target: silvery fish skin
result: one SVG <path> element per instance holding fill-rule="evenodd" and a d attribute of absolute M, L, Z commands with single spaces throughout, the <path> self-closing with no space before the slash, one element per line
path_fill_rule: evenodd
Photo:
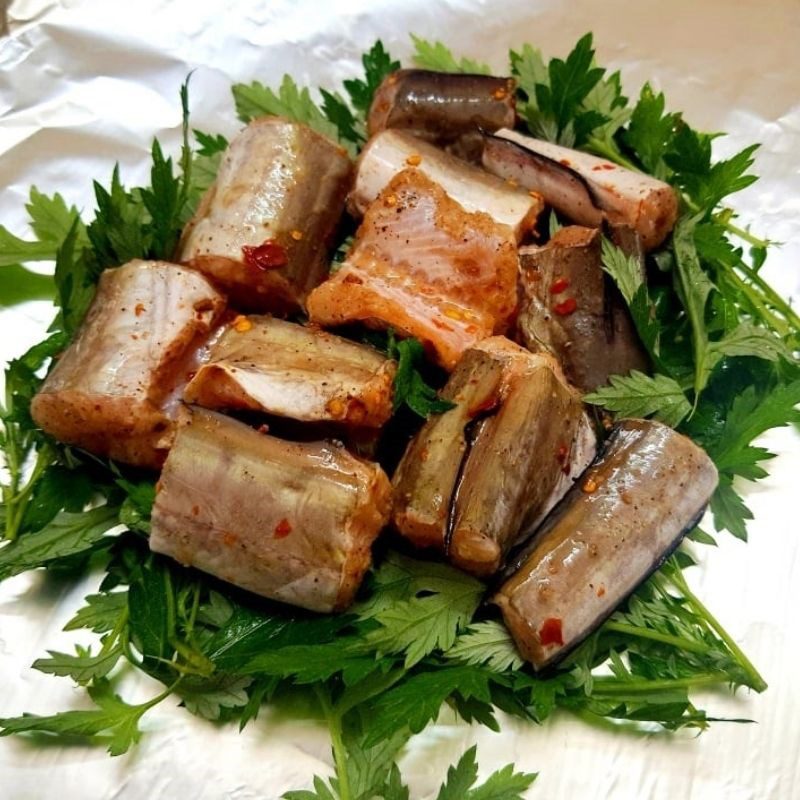
<path fill-rule="evenodd" d="M 256 431 L 242 423 L 208 410 L 194 409 L 190 423 L 181 428 L 163 470 L 152 516 L 150 549 L 260 595 L 315 611 L 330 612 L 349 606 L 371 562 L 371 545 L 389 517 L 392 491 L 387 477 L 378 465 L 356 459 L 342 447 L 326 442 L 304 443 L 287 442 Z"/>
<path fill-rule="evenodd" d="M 454 156 L 406 131 L 398 130 L 385 130 L 372 137 L 362 151 L 357 162 L 354 187 L 348 198 L 348 208 L 354 216 L 361 217 L 395 175 L 410 166 L 422 172 L 441 187 L 468 212 L 482 211 L 488 214 L 499 223 L 509 225 L 513 230 L 518 243 L 532 230 L 544 205 L 541 197 L 515 187 L 503 180 Z"/>
<path fill-rule="evenodd" d="M 518 252 L 512 231 L 483 212 L 468 212 L 420 170 L 406 169 L 395 176 L 367 210 L 352 247 L 338 272 L 308 295 L 308 310 L 311 321 L 327 327 L 359 321 L 376 328 L 392 328 L 404 335 L 417 337 L 436 361 L 448 371 L 453 369 L 464 351 L 482 339 L 507 330 L 517 306 Z"/>
<path fill-rule="evenodd" d="M 557 502 L 594 455 L 594 435 L 578 394 L 567 385 L 556 362 L 547 355 L 533 355 L 503 337 L 492 337 L 466 352 L 442 394 L 457 404 L 455 408 L 429 420 L 409 446 L 394 477 L 395 497 L 392 522 L 400 532 L 418 546 L 432 546 L 447 554 L 452 563 L 480 577 L 494 574 L 521 531 L 533 525 Z"/>
<path fill-rule="evenodd" d="M 522 655 L 539 671 L 556 662 L 596 629 L 665 559 L 700 518 L 719 480 L 715 466 L 701 448 L 669 427 L 653 421 L 630 419 L 616 425 L 596 460 L 545 521 L 507 570 L 508 577 L 493 598 Z"/>
<path fill-rule="evenodd" d="M 650 176 L 623 168 L 604 159 L 524 135 L 504 128 L 485 138 L 482 162 L 486 169 L 502 178 L 514 180 L 523 187 L 540 193 L 546 202 L 575 224 L 598 228 L 605 220 L 614 224 L 627 224 L 641 236 L 643 248 L 648 251 L 661 244 L 674 227 L 678 211 L 678 199 L 674 190 L 666 183 Z"/>
<path fill-rule="evenodd" d="M 208 360 L 200 367 L 183 394 L 186 402 L 213 409 L 248 409 L 307 422 L 338 422 L 351 426 L 380 428 L 392 415 L 392 394 L 396 363 L 372 348 L 325 332 L 267 316 L 240 316 L 230 323 L 221 335 L 208 349 Z"/>
<path fill-rule="evenodd" d="M 610 374 L 627 374 L 632 370 L 646 371 L 649 364 L 623 299 L 601 267 L 601 232 L 595 228 L 570 226 L 560 229 L 544 246 L 528 246 L 520 249 L 521 279 L 523 298 L 517 322 L 517 336 L 532 352 L 547 351 L 558 359 L 569 381 L 584 393 L 607 383 Z M 638 236 L 627 227 L 624 231 L 618 227 L 612 235 L 636 256 Z"/>
<path fill-rule="evenodd" d="M 173 438 L 180 409 L 179 397 L 191 371 L 196 367 L 195 358 L 225 308 L 225 300 L 201 274 L 167 262 L 134 260 L 118 268 L 104 271 L 99 281 L 97 292 L 80 330 L 58 361 L 31 404 L 31 414 L 40 427 L 60 441 L 137 466 L 156 468 L 162 464 Z"/>
<path fill-rule="evenodd" d="M 303 309 L 308 292 L 328 276 L 329 250 L 342 214 L 352 175 L 352 163 L 343 148 L 304 125 L 278 117 L 257 118 L 233 139 L 224 155 L 215 180 L 185 230 L 178 259 L 207 274 L 227 292 L 236 306 L 248 309 L 281 313 Z"/>
<path fill-rule="evenodd" d="M 375 92 L 368 116 L 368 130 L 370 137 L 386 129 L 406 129 L 421 137 L 452 150 L 455 154 L 479 162 L 482 146 L 481 131 L 492 132 L 500 128 L 513 127 L 516 119 L 515 81 L 511 78 L 469 74 L 456 74 L 417 69 L 401 69 L 387 76 Z"/>

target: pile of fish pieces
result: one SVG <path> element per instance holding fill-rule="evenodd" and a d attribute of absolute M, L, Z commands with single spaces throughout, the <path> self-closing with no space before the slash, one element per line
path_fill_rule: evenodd
<path fill-rule="evenodd" d="M 322 612 L 347 609 L 371 564 L 371 544 L 388 524 L 416 547 L 436 550 L 459 568 L 493 582 L 492 596 L 521 652 L 537 670 L 553 664 L 591 632 L 663 561 L 703 512 L 718 478 L 703 450 L 666 426 L 646 420 L 623 420 L 602 443 L 580 397 L 613 375 L 649 367 L 622 298 L 601 268 L 601 238 L 604 233 L 645 269 L 645 253 L 663 241 L 676 221 L 677 199 L 670 186 L 605 161 L 516 133 L 515 84 L 512 78 L 401 70 L 388 76 L 377 91 L 368 118 L 369 139 L 355 166 L 341 147 L 303 125 L 274 116 L 254 120 L 230 143 L 217 177 L 183 234 L 174 263 L 136 261 L 104 272 L 84 324 L 31 404 L 35 422 L 59 440 L 138 467 L 160 469 L 150 548 L 271 599 Z M 451 375 L 441 394 L 453 407 L 428 419 L 411 441 L 390 481 L 380 465 L 357 455 L 359 443 L 376 441 L 393 411 L 394 360 L 365 345 L 322 329 L 355 324 L 419 338 L 430 358 Z M 361 224 L 340 268 L 329 275 L 330 251 L 345 209 Z M 571 223 L 542 243 L 541 213 L 552 208 Z M 302 325 L 285 317 L 308 316 Z"/>

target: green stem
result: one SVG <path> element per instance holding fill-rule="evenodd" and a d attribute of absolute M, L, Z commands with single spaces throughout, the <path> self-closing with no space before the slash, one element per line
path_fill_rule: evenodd
<path fill-rule="evenodd" d="M 315 683 L 314 688 L 323 711 L 331 736 L 333 753 L 338 780 L 339 796 L 340 800 L 351 800 L 351 794 L 346 764 L 346 750 L 342 736 L 341 717 L 333 708 L 325 688 Z"/>
<path fill-rule="evenodd" d="M 725 227 L 730 232 L 755 247 L 766 247 L 770 244 L 769 240 L 761 239 L 755 236 L 748 231 L 726 220 L 723 213 L 714 215 L 714 219 Z"/>
<path fill-rule="evenodd" d="M 700 654 L 706 654 L 708 649 L 705 645 L 681 637 L 663 633 L 642 627 L 614 621 L 610 621 L 605 624 L 604 629 L 631 636 L 659 642 L 670 645 L 683 650 Z"/>
<path fill-rule="evenodd" d="M 126 606 L 123 611 L 113 629 L 105 639 L 100 653 L 106 653 L 116 646 L 117 642 L 121 635 L 123 630 L 128 623 L 129 615 L 129 608 Z"/>
<path fill-rule="evenodd" d="M 634 694 L 679 689 L 686 689 L 725 683 L 730 683 L 730 677 L 724 672 L 717 673 L 705 673 L 683 678 L 654 680 L 648 679 L 621 679 L 610 677 L 598 677 L 593 680 L 592 689 L 592 695 Z"/>
<path fill-rule="evenodd" d="M 748 685 L 757 692 L 762 692 L 767 688 L 767 684 L 756 668 L 733 639 L 689 587 L 683 576 L 678 568 L 669 570 L 670 578 L 684 596 L 694 607 L 696 612 L 706 624 L 713 631 L 721 638 L 749 678 Z"/>
<path fill-rule="evenodd" d="M 27 502 L 38 480 L 46 468 L 52 461 L 53 455 L 50 447 L 45 446 L 38 452 L 34 467 L 28 480 L 23 487 L 19 489 L 20 472 L 16 457 L 16 445 L 12 442 L 12 446 L 8 448 L 9 466 L 9 473 L 11 477 L 11 483 L 5 492 L 6 518 L 5 538 L 12 541 L 17 538 L 23 520 Z M 11 464 L 13 459 L 13 472 Z"/>
<path fill-rule="evenodd" d="M 756 285 L 763 293 L 770 305 L 771 305 L 789 321 L 794 328 L 800 327 L 800 318 L 786 301 L 762 278 L 760 274 L 740 259 L 738 267 L 752 283 Z"/>

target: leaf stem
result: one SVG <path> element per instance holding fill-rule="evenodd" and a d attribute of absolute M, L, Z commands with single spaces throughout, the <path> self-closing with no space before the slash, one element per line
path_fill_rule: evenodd
<path fill-rule="evenodd" d="M 641 168 L 625 157 L 619 151 L 612 147 L 607 143 L 596 137 L 590 137 L 586 143 L 586 147 L 596 155 L 603 157 L 628 169 L 638 173 L 642 172 Z"/>
<path fill-rule="evenodd" d="M 23 521 L 27 502 L 38 480 L 53 458 L 52 449 L 48 446 L 43 446 L 37 454 L 36 460 L 30 476 L 24 486 L 19 490 L 21 474 L 20 464 L 18 463 L 16 442 L 12 440 L 11 445 L 7 450 L 8 467 L 11 481 L 8 487 L 4 487 L 4 500 L 6 507 L 5 538 L 11 541 L 16 539 Z M 7 430 L 9 435 L 12 429 L 10 426 Z"/>
<path fill-rule="evenodd" d="M 691 590 L 682 574 L 678 568 L 671 568 L 667 573 L 674 584 L 694 607 L 696 612 L 706 625 L 720 637 L 737 660 L 749 679 L 748 686 L 758 692 L 762 692 L 767 688 L 767 684 L 756 668 L 733 639 L 706 607 Z"/>
<path fill-rule="evenodd" d="M 703 673 L 683 678 L 671 678 L 655 680 L 646 678 L 631 680 L 600 676 L 593 679 L 592 695 L 634 694 L 694 688 L 700 686 L 712 685 L 731 682 L 730 676 L 723 672 Z"/>
<path fill-rule="evenodd" d="M 705 645 L 681 637 L 663 633 L 643 627 L 628 624 L 611 620 L 605 624 L 604 630 L 611 631 L 639 638 L 651 640 L 670 645 L 683 650 L 700 654 L 705 654 L 708 649 Z"/>
<path fill-rule="evenodd" d="M 333 708 L 325 687 L 314 683 L 314 690 L 318 698 L 330 732 L 334 759 L 338 780 L 338 791 L 340 800 L 351 800 L 351 793 L 346 762 L 346 750 L 342 736 L 341 717 Z"/>

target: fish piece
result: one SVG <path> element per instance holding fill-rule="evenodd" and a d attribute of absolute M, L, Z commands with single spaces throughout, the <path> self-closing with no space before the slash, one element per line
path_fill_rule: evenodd
<path fill-rule="evenodd" d="M 322 325 L 339 325 L 359 320 L 374 328 L 393 328 L 404 335 L 418 337 L 441 366 L 451 371 L 464 351 L 485 337 L 505 331 L 516 309 L 518 261 L 516 246 L 510 227 L 496 224 L 485 212 L 468 213 L 441 188 L 418 170 L 406 170 L 396 175 L 368 209 L 352 247 L 339 271 L 310 294 L 307 306 L 311 320 Z"/>
<path fill-rule="evenodd" d="M 480 577 L 494 574 L 502 565 L 508 552 L 522 533 L 534 527 L 565 493 L 595 455 L 595 436 L 579 395 L 566 381 L 557 363 L 547 355 L 534 355 L 502 337 L 491 337 L 476 346 L 504 364 L 504 376 L 496 406 L 477 426 L 453 496 L 448 547 L 448 558 L 457 566 Z"/>
<path fill-rule="evenodd" d="M 213 409 L 248 409 L 307 422 L 330 421 L 375 428 L 382 426 L 392 414 L 392 387 L 397 364 L 374 349 L 319 330 L 265 316 L 239 316 L 228 325 L 218 340 L 209 347 L 208 362 L 201 366 L 184 392 L 186 402 Z"/>
<path fill-rule="evenodd" d="M 215 412 L 195 408 L 190 423 L 181 428 L 163 470 L 152 514 L 151 549 L 260 595 L 315 611 L 339 611 L 349 606 L 371 562 L 371 546 L 390 515 L 391 491 L 389 480 L 378 465 L 354 458 L 342 447 L 328 442 L 294 443 L 277 439 Z"/>
<path fill-rule="evenodd" d="M 481 577 L 497 571 L 522 530 L 535 525 L 569 488 L 594 455 L 594 434 L 579 397 L 565 382 L 557 363 L 547 355 L 534 355 L 503 337 L 490 337 L 466 352 L 441 394 L 456 404 L 454 408 L 428 420 L 409 446 L 394 477 L 393 525 L 417 546 L 432 546 L 446 553 L 455 565 Z"/>
<path fill-rule="evenodd" d="M 479 162 L 483 144 L 480 132 L 514 127 L 516 117 L 516 83 L 513 78 L 468 74 L 458 74 L 415 69 L 402 69 L 388 75 L 375 92 L 367 120 L 369 136 L 373 136 L 386 129 L 407 129 L 421 137 L 452 150 L 458 155 Z"/>
<path fill-rule="evenodd" d="M 705 452 L 686 437 L 657 422 L 631 419 L 616 424 L 598 457 L 509 566 L 506 579 L 492 601 L 497 604 L 521 654 L 539 671 L 559 660 L 599 626 L 630 593 L 658 567 L 699 520 L 717 484 L 717 470 Z"/>
<path fill-rule="evenodd" d="M 515 180 L 521 187 L 541 193 L 547 203 L 574 223 L 590 227 L 599 227 L 604 220 L 616 224 L 622 223 L 631 226 L 640 235 L 644 249 L 648 251 L 661 244 L 674 227 L 678 211 L 678 199 L 674 190 L 666 183 L 650 176 L 620 167 L 604 159 L 527 136 L 503 128 L 495 134 L 486 136 L 482 164 L 490 171 L 502 178 Z"/>
<path fill-rule="evenodd" d="M 463 355 L 440 396 L 454 403 L 455 407 L 441 414 L 431 416 L 408 446 L 393 476 L 394 496 L 393 521 L 396 528 L 417 547 L 435 547 L 444 552 L 448 534 L 448 522 L 453 493 L 470 440 L 470 428 L 474 421 L 496 405 L 503 376 L 503 362 L 480 350 L 470 349 Z"/>
<path fill-rule="evenodd" d="M 106 270 L 100 277 L 97 292 L 80 330 L 58 361 L 30 405 L 33 419 L 42 429 L 60 441 L 136 466 L 159 468 L 173 440 L 180 408 L 179 399 L 191 371 L 196 368 L 195 357 L 225 308 L 225 299 L 200 273 L 165 262 L 134 260 L 119 268 Z"/>
<path fill-rule="evenodd" d="M 521 247 L 520 257 L 523 298 L 517 324 L 518 338 L 533 352 L 547 351 L 559 360 L 569 381 L 584 393 L 606 384 L 611 374 L 627 374 L 632 370 L 647 371 L 649 364 L 624 301 L 602 269 L 600 231 L 595 228 L 570 226 L 559 229 L 546 245 Z M 637 247 L 638 237 L 627 228 L 628 233 L 617 231 L 616 236 L 625 236 L 628 248 Z"/>
<path fill-rule="evenodd" d="M 468 212 L 482 211 L 490 215 L 496 222 L 512 226 L 517 243 L 534 227 L 544 204 L 540 196 L 524 191 L 493 175 L 460 159 L 403 130 L 385 130 L 372 137 L 361 152 L 357 163 L 354 187 L 348 198 L 348 209 L 353 216 L 360 217 L 396 174 L 410 167 L 416 168 L 441 187 Z"/>
<path fill-rule="evenodd" d="M 178 259 L 205 273 L 226 291 L 235 305 L 246 309 L 284 313 L 304 308 L 307 293 L 329 274 L 329 251 L 343 211 L 352 176 L 352 163 L 343 148 L 306 126 L 278 117 L 263 117 L 254 120 L 233 139 L 225 153 L 216 178 L 184 232 Z"/>

